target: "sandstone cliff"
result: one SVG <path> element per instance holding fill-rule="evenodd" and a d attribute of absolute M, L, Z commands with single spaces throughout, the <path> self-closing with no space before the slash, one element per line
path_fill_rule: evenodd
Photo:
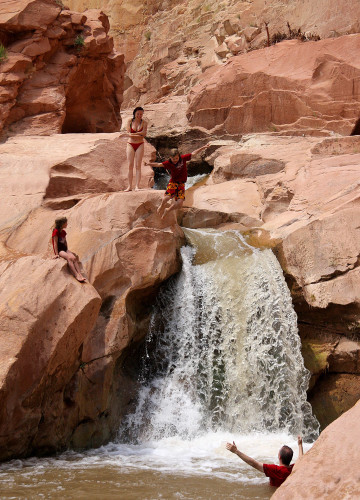
<path fill-rule="evenodd" d="M 68 10 L 63 10 L 61 1 L 51 0 L 3 0 L 0 6 L 0 40 L 6 51 L 0 62 L 0 130 L 5 134 L 29 134 L 46 135 L 63 132 L 111 132 L 119 129 L 121 123 L 120 110 L 123 94 L 124 59 L 122 55 L 113 51 L 113 40 L 108 35 L 109 25 L 107 17 L 100 11 L 92 10 L 82 14 Z"/>
<path fill-rule="evenodd" d="M 182 226 L 195 227 L 219 226 L 230 223 L 248 233 L 251 242 L 255 245 L 271 246 L 279 259 L 290 287 L 298 316 L 305 363 L 312 373 L 310 400 L 323 428 L 360 398 L 359 369 L 360 335 L 359 314 L 360 310 L 359 263 L 360 234 L 358 226 L 359 210 L 360 139 L 356 136 L 344 138 L 279 137 L 271 134 L 244 136 L 240 142 L 218 148 L 207 160 L 215 166 L 206 184 L 189 192 L 182 222 Z"/>
<path fill-rule="evenodd" d="M 116 49 L 125 54 L 127 65 L 124 100 L 125 107 L 133 106 L 137 102 L 143 104 L 172 95 L 186 95 L 198 81 L 202 74 L 222 64 L 233 56 L 263 47 L 268 43 L 265 23 L 268 23 L 269 37 L 289 35 L 288 23 L 293 31 L 300 29 L 309 39 L 314 33 L 324 39 L 359 32 L 360 7 L 357 2 L 348 2 L 344 0 L 320 0 L 316 2 L 309 0 L 299 0 L 270 2 L 265 0 L 224 0 L 219 3 L 214 0 L 181 2 L 177 0 L 152 0 L 145 2 L 137 0 L 69 0 L 68 4 L 73 9 L 82 11 L 87 8 L 102 8 L 110 20 L 110 34 L 114 36 Z"/>
<path fill-rule="evenodd" d="M 1 359 L 1 459 L 32 454 L 49 453 L 69 447 L 97 446 L 108 440 L 116 431 L 124 407 L 132 396 L 137 381 L 123 369 L 126 347 L 145 335 L 152 297 L 160 283 L 179 269 L 178 249 L 182 241 L 182 234 L 173 216 L 161 221 L 155 213 L 162 193 L 146 189 L 136 193 L 119 192 L 126 184 L 125 138 L 118 134 L 68 135 L 13 138 L 0 146 L 1 155 L 8 160 L 1 170 L 5 195 L 2 201 L 0 225 L 1 335 L 0 343 Z M 78 254 L 90 283 L 83 286 L 72 277 L 63 261 L 52 260 L 50 233 L 55 218 L 63 214 L 69 218 L 68 241 L 70 249 Z M 152 175 L 151 169 L 143 169 L 142 187 L 146 188 Z M 152 146 L 146 145 L 146 157 L 153 153 Z"/>

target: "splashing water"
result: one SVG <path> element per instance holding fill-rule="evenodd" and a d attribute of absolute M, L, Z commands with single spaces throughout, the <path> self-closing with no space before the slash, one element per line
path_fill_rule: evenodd
<path fill-rule="evenodd" d="M 186 236 L 192 246 L 182 247 L 183 268 L 181 273 L 166 284 L 159 294 L 151 321 L 141 375 L 142 388 L 139 392 L 135 411 L 127 417 L 120 435 L 136 442 L 157 441 L 175 436 L 185 440 L 191 440 L 212 432 L 230 432 L 238 434 L 257 432 L 278 432 L 299 433 L 309 440 L 315 439 L 318 433 L 318 424 L 305 397 L 310 375 L 304 367 L 297 328 L 297 320 L 281 268 L 272 251 L 251 248 L 237 231 L 192 230 L 186 229 Z"/>

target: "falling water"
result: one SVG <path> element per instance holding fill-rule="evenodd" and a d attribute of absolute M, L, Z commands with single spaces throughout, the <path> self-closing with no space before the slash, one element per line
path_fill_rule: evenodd
<path fill-rule="evenodd" d="M 187 441 L 212 432 L 227 432 L 244 434 L 254 432 L 286 432 L 294 435 L 299 433 L 311 440 L 317 436 L 318 424 L 306 399 L 306 392 L 310 374 L 305 368 L 301 355 L 296 316 L 280 265 L 270 249 L 261 250 L 250 247 L 237 231 L 218 232 L 211 230 L 187 230 L 186 235 L 190 245 L 182 248 L 183 271 L 164 286 L 160 293 L 152 316 L 141 373 L 142 388 L 139 392 L 135 411 L 128 416 L 121 434 L 136 442 L 147 442 L 176 436 Z"/>
<path fill-rule="evenodd" d="M 293 447 L 297 457 L 295 434 L 301 433 L 310 440 L 317 435 L 318 425 L 305 398 L 309 374 L 304 368 L 291 298 L 278 263 L 270 250 L 260 250 L 250 247 L 238 233 L 231 231 L 221 233 L 209 230 L 185 230 L 190 245 L 182 249 L 183 268 L 181 273 L 163 287 L 158 297 L 145 346 L 140 389 L 135 409 L 121 425 L 120 438 L 114 443 L 81 453 L 69 451 L 57 457 L 18 459 L 0 466 L 2 485 L 1 498 L 100 498 L 132 500 L 177 499 L 218 500 L 268 500 L 273 492 L 265 475 L 250 467 L 226 450 L 225 442 L 234 439 L 240 449 L 262 463 L 275 462 L 280 445 L 285 443 Z M 305 443 L 305 451 L 311 446 Z"/>

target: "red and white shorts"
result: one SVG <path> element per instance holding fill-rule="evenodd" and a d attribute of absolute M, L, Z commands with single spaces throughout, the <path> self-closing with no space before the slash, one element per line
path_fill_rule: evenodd
<path fill-rule="evenodd" d="M 182 183 L 169 182 L 166 190 L 165 195 L 172 197 L 170 198 L 175 198 L 176 200 L 181 199 L 185 199 L 185 185 L 186 184 Z"/>

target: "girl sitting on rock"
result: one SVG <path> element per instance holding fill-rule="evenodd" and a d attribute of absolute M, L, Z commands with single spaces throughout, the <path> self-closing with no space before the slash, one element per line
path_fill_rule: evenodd
<path fill-rule="evenodd" d="M 86 279 L 81 273 L 77 256 L 68 250 L 66 238 L 66 233 L 65 229 L 67 226 L 67 217 L 63 217 L 55 220 L 55 227 L 52 233 L 52 242 L 55 255 L 55 259 L 61 257 L 67 260 L 68 265 L 72 273 L 77 280 L 82 283 L 86 281 Z"/>

